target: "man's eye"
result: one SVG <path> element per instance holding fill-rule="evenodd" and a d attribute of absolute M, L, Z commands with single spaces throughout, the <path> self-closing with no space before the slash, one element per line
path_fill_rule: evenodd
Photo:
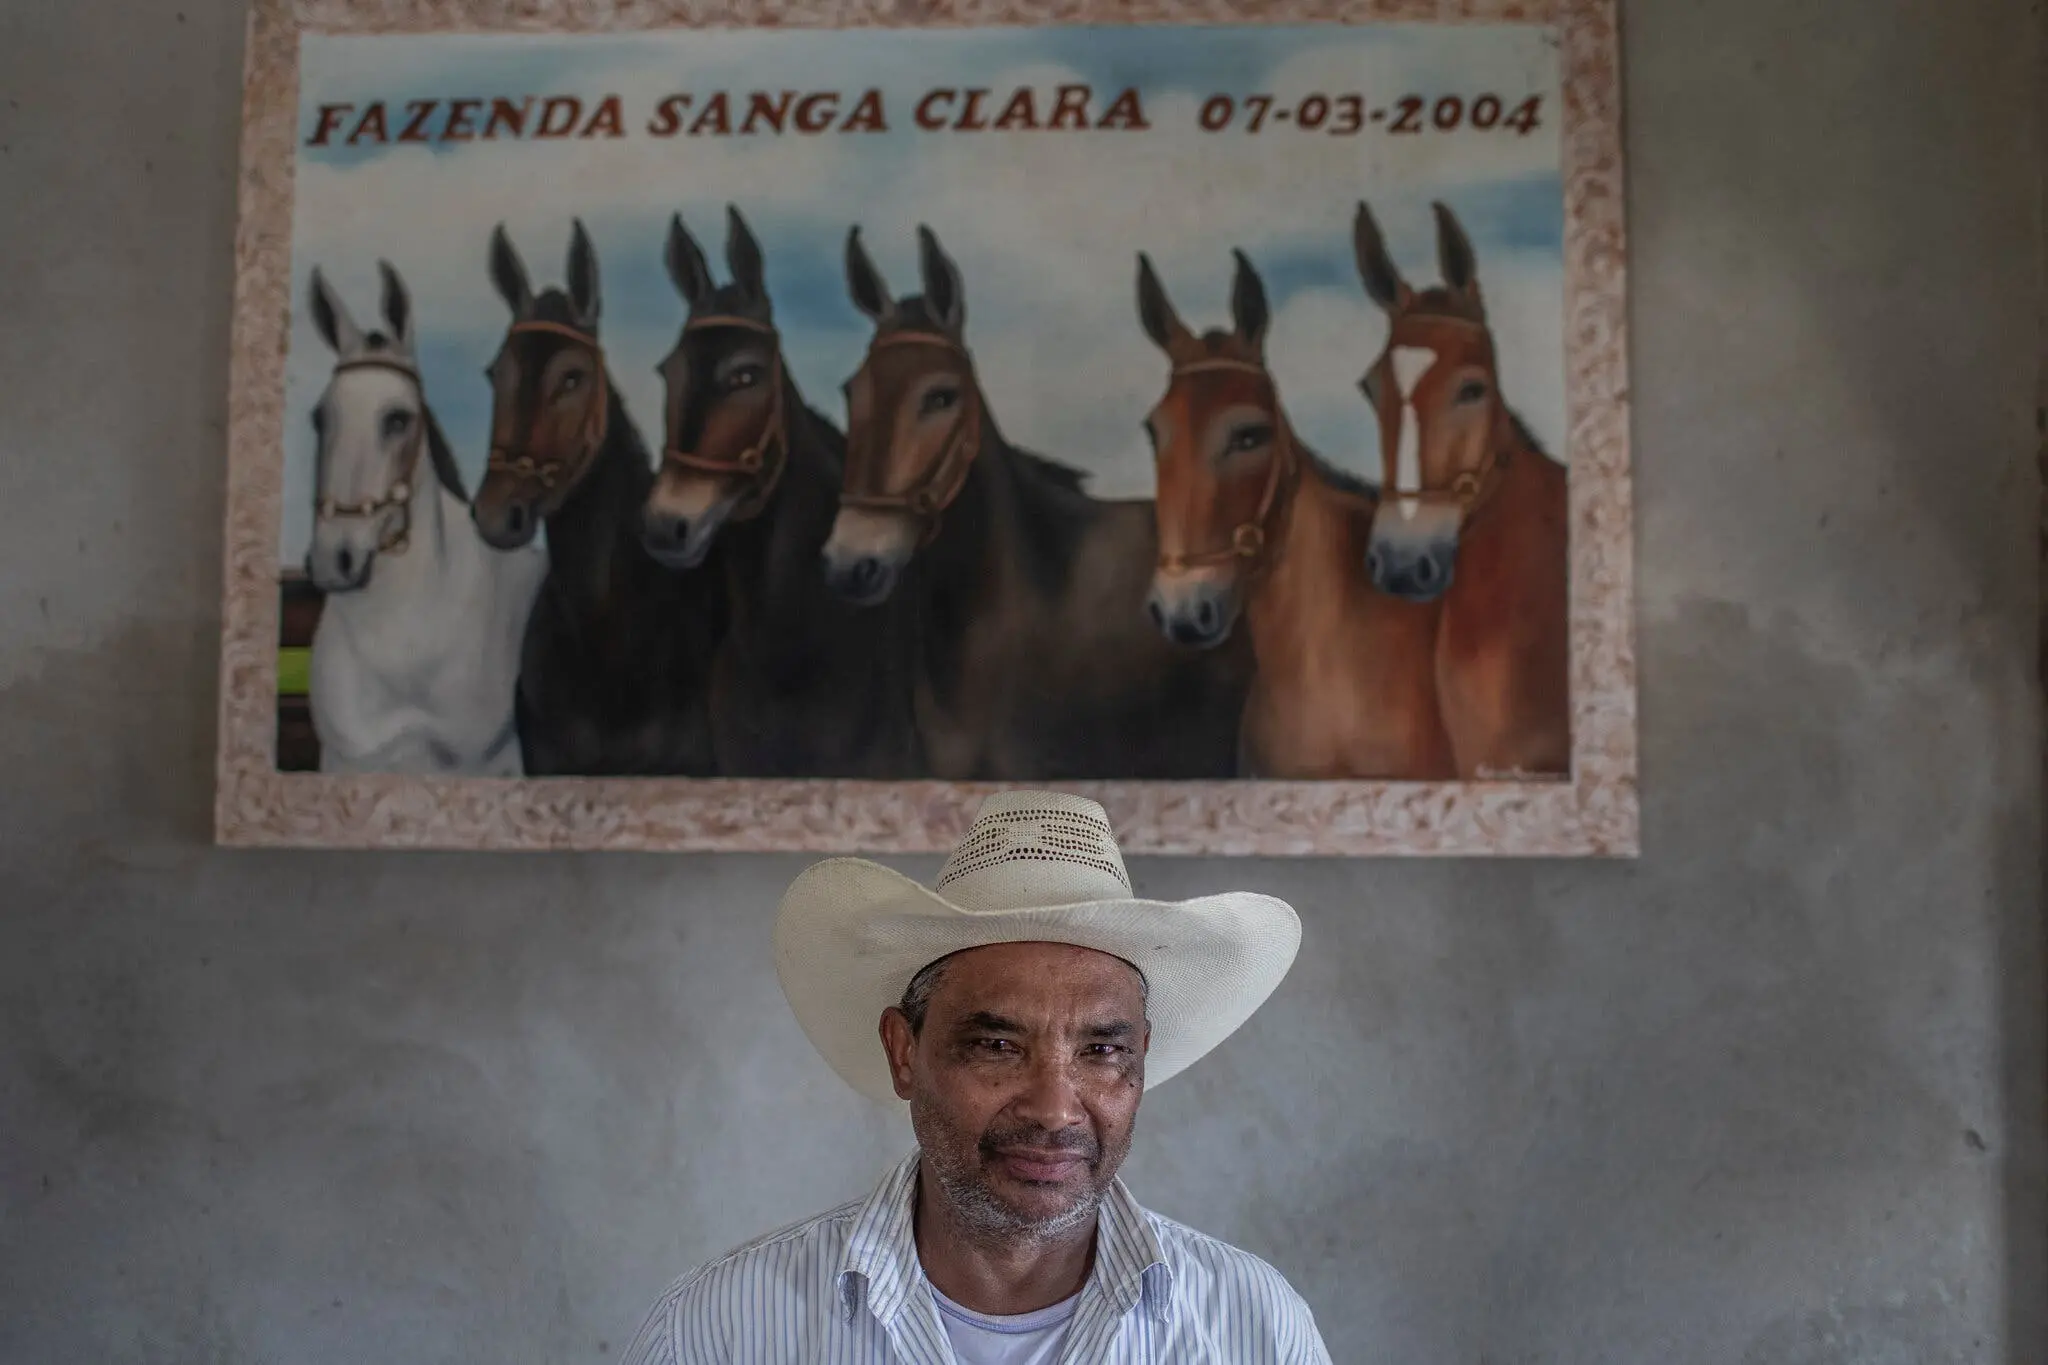
<path fill-rule="evenodd" d="M 981 1050 L 1000 1055 L 1014 1050 L 1015 1046 L 1011 1040 L 995 1038 L 977 1040 L 977 1045 Z"/>

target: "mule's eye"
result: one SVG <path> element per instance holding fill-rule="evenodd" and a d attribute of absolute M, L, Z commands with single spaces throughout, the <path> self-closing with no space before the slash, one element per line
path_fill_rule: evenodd
<path fill-rule="evenodd" d="M 1271 440 L 1273 432 L 1272 426 L 1262 423 L 1239 427 L 1232 432 L 1226 447 L 1227 453 L 1240 453 L 1259 449 Z"/>
<path fill-rule="evenodd" d="M 560 392 L 564 394 L 576 392 L 581 388 L 584 376 L 578 371 L 570 371 L 563 376 L 560 382 Z"/>
<path fill-rule="evenodd" d="M 751 388 L 761 383 L 764 377 L 764 370 L 760 365 L 748 364 L 737 367 L 726 375 L 722 382 L 722 387 L 729 393 Z"/>
<path fill-rule="evenodd" d="M 1487 397 L 1487 387 L 1481 380 L 1467 380 L 1458 390 L 1455 401 L 1459 405 L 1469 405 L 1481 402 Z"/>
<path fill-rule="evenodd" d="M 410 413 L 400 410 L 396 410 L 386 413 L 382 422 L 382 435 L 387 440 L 395 440 L 405 436 L 410 429 L 412 420 Z"/>
<path fill-rule="evenodd" d="M 942 387 L 931 390 L 924 395 L 920 404 L 920 415 L 929 415 L 951 409 L 957 403 L 959 396 L 957 391 L 951 388 Z"/>

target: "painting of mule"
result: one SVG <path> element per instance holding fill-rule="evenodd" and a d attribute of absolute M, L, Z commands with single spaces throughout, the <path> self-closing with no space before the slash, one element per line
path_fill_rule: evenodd
<path fill-rule="evenodd" d="M 853 302 L 875 327 L 865 355 L 847 385 L 849 428 L 844 490 L 823 554 L 826 579 L 842 598 L 874 608 L 908 600 L 917 626 L 911 692 L 919 737 L 932 775 L 957 780 L 1044 780 L 1096 776 L 1191 779 L 1234 775 L 1238 714 L 1250 672 L 1249 652 L 1239 645 L 1204 651 L 1179 648 L 1150 628 L 1146 604 L 1157 545 L 1152 505 L 1144 500 L 1103 501 L 1088 495 L 1080 470 L 1016 446 L 1004 436 L 979 380 L 967 338 L 966 282 L 930 228 L 917 231 L 921 293 L 896 299 L 853 228 L 846 243 L 847 283 Z"/>

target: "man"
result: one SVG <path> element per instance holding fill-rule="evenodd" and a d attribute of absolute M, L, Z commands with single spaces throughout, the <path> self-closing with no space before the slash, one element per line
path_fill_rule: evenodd
<path fill-rule="evenodd" d="M 1075 796 L 1022 791 L 989 798 L 932 889 L 867 860 L 839 858 L 813 865 L 788 890 L 775 923 L 776 963 L 783 990 L 807 1036 L 844 1080 L 884 1105 L 906 1100 L 918 1147 L 866 1198 L 745 1246 L 679 1280 L 657 1303 L 624 1359 L 631 1365 L 1329 1365 L 1309 1308 L 1271 1266 L 1248 1254 L 1140 1208 L 1118 1178 L 1143 1090 L 1183 1069 L 1230 1035 L 1277 987 L 1299 948 L 1300 925 L 1290 906 L 1266 896 L 1233 892 L 1172 904 L 1135 898 L 1103 809 Z"/>

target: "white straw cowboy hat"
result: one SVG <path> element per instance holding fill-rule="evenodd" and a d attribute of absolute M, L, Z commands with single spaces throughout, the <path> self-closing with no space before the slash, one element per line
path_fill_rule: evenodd
<path fill-rule="evenodd" d="M 794 881 L 782 901 L 775 927 L 775 962 L 782 988 L 805 1034 L 836 1072 L 859 1092 L 886 1104 L 897 1099 L 876 1029 L 883 1010 L 897 1003 L 914 974 L 941 957 L 985 944 L 1051 940 L 1103 951 L 1132 963 L 1146 978 L 1152 1038 L 1145 1066 L 1147 1089 L 1180 1072 L 1229 1036 L 1266 1000 L 1290 968 L 1300 943 L 1300 923 L 1290 905 L 1267 895 L 1232 891 L 1174 903 L 1136 898 L 1105 813 L 1096 802 L 1055 792 L 1019 791 L 989 796 L 932 887 L 869 860 L 841 856 L 813 864 Z"/>

